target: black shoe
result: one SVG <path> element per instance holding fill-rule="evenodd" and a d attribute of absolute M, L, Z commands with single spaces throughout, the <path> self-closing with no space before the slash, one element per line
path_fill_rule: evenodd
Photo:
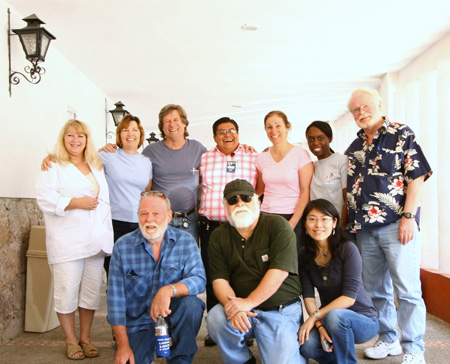
<path fill-rule="evenodd" d="M 215 346 L 216 344 L 213 340 L 208 334 L 205 338 L 204 343 L 205 346 Z"/>
<path fill-rule="evenodd" d="M 256 364 L 256 360 L 254 356 L 252 354 L 252 357 L 246 362 L 243 364 Z"/>
<path fill-rule="evenodd" d="M 245 339 L 247 347 L 253 346 L 254 342 L 254 339 L 252 338 L 247 338 Z"/>

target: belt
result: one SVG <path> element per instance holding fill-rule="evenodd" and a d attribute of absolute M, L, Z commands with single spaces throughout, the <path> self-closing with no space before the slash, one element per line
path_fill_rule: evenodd
<path fill-rule="evenodd" d="M 196 211 L 196 207 L 194 206 L 191 210 L 187 212 L 183 212 L 177 211 L 173 213 L 173 217 L 176 218 L 182 217 L 186 217 Z"/>
<path fill-rule="evenodd" d="M 199 216 L 199 221 L 204 223 L 208 225 L 208 230 L 209 226 L 212 226 L 217 227 L 226 222 L 217 221 L 215 220 L 211 220 L 206 217 L 202 215 Z"/>
<path fill-rule="evenodd" d="M 263 311 L 277 311 L 282 309 L 301 300 L 300 297 L 296 297 L 282 304 L 277 306 L 265 307 L 256 307 L 255 309 Z"/>

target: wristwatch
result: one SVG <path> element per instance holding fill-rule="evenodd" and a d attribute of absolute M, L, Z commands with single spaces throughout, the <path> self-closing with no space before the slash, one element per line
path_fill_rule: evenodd
<path fill-rule="evenodd" d="M 313 316 L 317 319 L 315 320 L 321 320 L 321 319 L 318 313 L 318 310 L 317 310 L 313 312 Z"/>
<path fill-rule="evenodd" d="M 176 297 L 177 295 L 177 290 L 175 286 L 171 284 L 167 285 L 172 288 L 173 292 L 173 297 Z"/>
<path fill-rule="evenodd" d="M 409 219 L 415 218 L 416 215 L 412 213 L 407 212 L 403 212 L 401 215 L 401 216 L 406 218 Z"/>

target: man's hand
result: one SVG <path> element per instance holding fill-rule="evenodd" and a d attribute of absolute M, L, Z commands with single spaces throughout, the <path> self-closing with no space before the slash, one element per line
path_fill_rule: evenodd
<path fill-rule="evenodd" d="M 132 350 L 129 345 L 120 345 L 122 346 L 118 346 L 115 356 L 114 360 L 114 364 L 135 364 L 134 354 Z"/>
<path fill-rule="evenodd" d="M 99 152 L 102 151 L 110 153 L 114 153 L 117 147 L 117 145 L 116 144 L 108 143 L 108 144 L 98 150 Z"/>
<path fill-rule="evenodd" d="M 51 163 L 51 162 L 55 162 L 55 158 L 51 155 L 47 155 L 49 156 L 45 157 L 43 161 L 42 160 L 41 169 L 43 171 L 48 171 L 48 169 L 52 168 Z"/>
<path fill-rule="evenodd" d="M 170 306 L 171 298 L 173 294 L 172 288 L 168 286 L 164 286 L 160 288 L 160 289 L 154 297 L 152 303 L 150 310 L 150 315 L 155 323 L 159 317 L 159 316 L 166 317 L 171 313 Z"/>
<path fill-rule="evenodd" d="M 247 299 L 240 298 L 231 296 L 227 296 L 230 301 L 224 306 L 225 313 L 227 317 L 228 320 L 231 320 L 237 313 L 242 312 L 248 312 L 252 309 L 254 308 L 248 301 Z"/>
<path fill-rule="evenodd" d="M 257 315 L 256 313 L 250 312 L 238 312 L 237 314 L 233 316 L 230 320 L 230 322 L 232 326 L 235 330 L 239 330 L 241 332 L 248 332 L 251 327 L 251 324 L 248 318 L 249 317 L 256 317 Z"/>
<path fill-rule="evenodd" d="M 415 231 L 415 225 L 416 223 L 414 218 L 410 219 L 408 219 L 404 217 L 402 217 L 400 221 L 399 228 L 399 234 L 398 238 L 401 244 L 404 245 L 408 244 L 414 237 Z"/>
<path fill-rule="evenodd" d="M 244 146 L 245 152 L 246 153 L 257 153 L 256 149 L 254 147 L 246 145 L 247 144 L 242 144 L 243 148 Z"/>

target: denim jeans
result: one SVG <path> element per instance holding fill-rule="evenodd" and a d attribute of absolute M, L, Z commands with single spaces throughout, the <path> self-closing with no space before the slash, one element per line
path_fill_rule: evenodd
<path fill-rule="evenodd" d="M 399 222 L 376 229 L 372 232 L 356 233 L 357 243 L 361 251 L 363 264 L 363 278 L 366 289 L 371 296 L 374 305 L 378 312 L 380 327 L 379 335 L 382 341 L 393 342 L 399 338 L 400 334 L 397 330 L 397 320 L 402 333 L 401 343 L 405 352 L 410 353 L 423 353 L 425 349 L 423 338 L 425 332 L 426 310 L 422 295 L 420 277 L 420 244 L 417 226 L 413 240 L 405 245 L 401 245 L 398 239 Z M 397 296 L 398 306 L 398 314 L 394 303 L 394 290 Z"/>
<path fill-rule="evenodd" d="M 348 309 L 336 309 L 329 312 L 322 321 L 333 342 L 333 352 L 325 352 L 322 348 L 319 331 L 314 327 L 310 332 L 309 340 L 302 344 L 300 350 L 302 355 L 305 359 L 312 358 L 321 364 L 336 363 L 348 364 L 357 363 L 355 356 L 355 344 L 363 343 L 368 341 L 378 334 L 379 326 L 378 321 L 376 317 L 372 318 L 365 316 Z"/>
<path fill-rule="evenodd" d="M 198 239 L 198 215 L 197 211 L 196 211 L 188 215 L 187 216 L 188 228 L 183 227 L 183 222 L 184 218 L 182 217 L 173 217 L 169 225 L 186 232 L 190 233 L 194 238 L 198 246 L 199 237 Z"/>
<path fill-rule="evenodd" d="M 196 337 L 200 328 L 205 305 L 200 299 L 195 296 L 186 296 L 181 298 L 173 298 L 170 305 L 171 313 L 167 318 L 172 341 L 172 345 L 170 349 L 171 353 L 167 360 L 167 364 L 183 364 L 192 363 L 194 356 L 198 349 L 196 342 Z M 133 333 L 128 333 L 128 337 L 130 345 L 135 357 L 135 363 L 144 364 L 150 364 L 154 356 L 155 350 L 155 323 L 152 322 L 147 328 Z"/>
<path fill-rule="evenodd" d="M 307 363 L 300 355 L 298 337 L 298 332 L 302 315 L 302 307 L 300 302 L 297 302 L 277 311 L 269 311 L 253 310 L 258 316 L 254 318 L 249 318 L 252 327 L 248 333 L 242 333 L 238 330 L 233 329 L 224 312 L 224 307 L 220 304 L 215 305 L 209 312 L 206 318 L 207 326 L 209 335 L 219 346 L 222 359 L 225 364 L 239 364 L 244 363 L 252 357 L 252 352 L 246 347 L 245 338 L 256 338 L 261 359 L 263 364 L 290 364 Z"/>

